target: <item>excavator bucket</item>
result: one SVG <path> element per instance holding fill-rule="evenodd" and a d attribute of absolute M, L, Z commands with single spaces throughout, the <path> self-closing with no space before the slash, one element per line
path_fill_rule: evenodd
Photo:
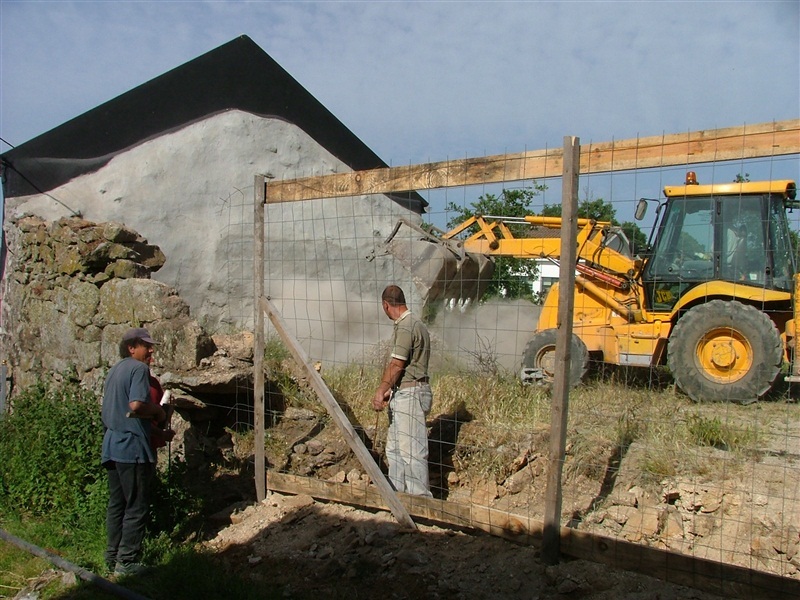
<path fill-rule="evenodd" d="M 494 262 L 485 255 L 465 252 L 457 240 L 445 240 L 402 218 L 384 243 L 384 250 L 400 262 L 410 273 L 413 281 L 426 305 L 441 301 L 454 305 L 464 306 L 479 299 L 488 285 L 494 270 Z"/>

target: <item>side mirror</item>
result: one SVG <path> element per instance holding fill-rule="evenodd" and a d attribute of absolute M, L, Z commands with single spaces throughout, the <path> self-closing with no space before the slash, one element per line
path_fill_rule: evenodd
<path fill-rule="evenodd" d="M 647 210 L 647 199 L 641 198 L 638 202 L 635 211 L 634 216 L 635 220 L 640 221 L 644 218 Z"/>

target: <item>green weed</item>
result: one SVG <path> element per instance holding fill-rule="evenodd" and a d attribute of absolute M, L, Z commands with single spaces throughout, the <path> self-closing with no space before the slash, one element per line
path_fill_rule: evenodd
<path fill-rule="evenodd" d="M 0 505 L 34 516 L 57 518 L 66 525 L 80 529 L 101 522 L 104 517 L 105 503 L 105 473 L 100 464 L 100 455 L 103 433 L 99 401 L 95 394 L 70 382 L 56 387 L 41 383 L 17 395 L 11 403 L 11 410 L 0 423 L 0 455 L 4 457 L 0 464 Z"/>
<path fill-rule="evenodd" d="M 723 423 L 719 416 L 708 417 L 698 414 L 693 414 L 688 417 L 687 428 L 694 442 L 701 446 L 707 446 L 728 451 L 746 448 L 754 443 L 757 437 L 753 429 L 749 427 L 737 427 L 729 423 Z"/>
<path fill-rule="evenodd" d="M 291 357 L 291 353 L 279 337 L 275 336 L 269 336 L 265 339 L 264 354 L 265 361 L 268 365 L 275 366 L 279 366 L 283 361 L 288 359 Z"/>

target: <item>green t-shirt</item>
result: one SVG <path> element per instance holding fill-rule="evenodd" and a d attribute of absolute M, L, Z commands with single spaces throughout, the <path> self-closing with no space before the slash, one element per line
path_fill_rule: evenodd
<path fill-rule="evenodd" d="M 430 352 L 430 344 L 429 333 L 424 323 L 408 310 L 394 322 L 394 332 L 392 346 L 391 357 L 401 360 L 406 363 L 404 374 L 399 384 L 422 379 L 428 376 L 428 371 Z"/>

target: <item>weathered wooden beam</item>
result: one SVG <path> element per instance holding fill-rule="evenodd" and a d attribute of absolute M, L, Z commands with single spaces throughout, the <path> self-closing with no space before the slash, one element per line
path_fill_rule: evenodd
<path fill-rule="evenodd" d="M 397 192 L 558 177 L 562 174 L 563 150 L 559 148 L 490 156 L 335 174 L 269 182 L 265 201 L 270 203 Z M 640 169 L 787 155 L 800 153 L 800 119 L 768 123 L 586 144 L 581 146 L 580 174 L 590 174 L 635 169 Z"/>
<path fill-rule="evenodd" d="M 644 574 L 678 585 L 683 585 L 723 596 L 756 600 L 795 600 L 800 597 L 800 581 L 764 572 L 633 543 L 628 541 L 565 527 L 560 527 L 560 549 L 563 555 L 607 565 L 613 568 Z M 472 504 L 462 504 L 398 493 L 398 497 L 411 515 L 418 518 L 453 526 L 478 530 L 522 544 L 538 546 L 542 541 L 543 523 L 528 516 L 516 515 L 491 508 Z M 337 483 L 272 471 L 266 473 L 269 491 L 292 494 L 307 494 L 317 499 L 331 501 L 365 508 L 389 510 L 375 487 L 362 484 Z"/>
<path fill-rule="evenodd" d="M 415 524 L 398 498 L 397 493 L 386 478 L 325 383 L 320 374 L 311 366 L 311 362 L 302 347 L 289 331 L 282 317 L 270 300 L 262 295 L 258 304 L 261 310 L 269 317 L 277 332 L 292 354 L 299 367 L 303 370 L 309 383 L 335 423 L 343 437 L 362 465 L 399 523 L 411 529 L 416 529 Z"/>
<path fill-rule="evenodd" d="M 453 526 L 479 530 L 519 543 L 538 545 L 541 535 L 542 525 L 540 521 L 479 505 L 452 503 L 443 500 L 401 493 L 396 494 L 411 516 Z M 351 505 L 384 510 L 390 509 L 375 486 L 359 483 L 354 484 L 325 481 L 309 477 L 303 477 L 269 470 L 267 474 L 268 489 L 275 492 L 295 494 L 307 494 L 315 498 Z"/>
<path fill-rule="evenodd" d="M 549 443 L 543 538 L 541 558 L 547 564 L 557 564 L 560 556 L 560 537 L 559 533 L 562 503 L 562 476 L 566 446 L 570 380 L 571 346 L 574 300 L 575 265 L 577 257 L 577 249 L 574 241 L 577 237 L 578 190 L 580 159 L 579 137 L 564 137 L 564 166 L 562 190 L 562 216 L 564 224 L 561 231 L 561 245 L 563 250 L 559 267 L 560 280 L 555 353 L 555 374 L 551 402 L 551 422 Z"/>
<path fill-rule="evenodd" d="M 255 478 L 256 496 L 259 501 L 264 500 L 266 493 L 266 482 L 262 474 L 266 466 L 265 447 L 265 418 L 264 395 L 265 379 L 263 366 L 265 346 L 264 327 L 264 316 L 256 302 L 254 302 L 254 392 L 253 396 L 254 408 L 254 440 Z M 265 176 L 257 175 L 254 180 L 254 299 L 263 296 L 265 284 L 264 280 L 265 270 L 264 251 L 265 225 L 264 221 L 265 215 L 264 201 L 265 187 Z"/>

